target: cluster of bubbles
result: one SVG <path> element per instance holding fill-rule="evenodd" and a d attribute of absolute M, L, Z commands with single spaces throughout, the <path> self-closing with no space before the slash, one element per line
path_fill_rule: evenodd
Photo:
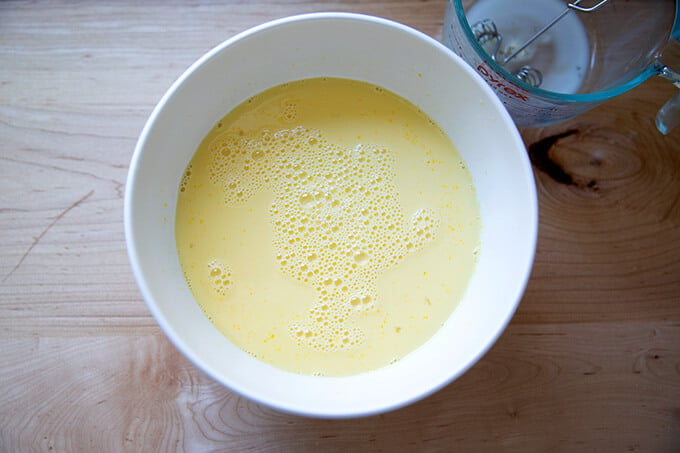
<path fill-rule="evenodd" d="M 289 332 L 297 342 L 321 351 L 349 349 L 363 342 L 365 336 L 352 319 L 360 314 L 375 310 L 379 302 L 375 284 L 380 275 L 435 238 L 439 225 L 437 215 L 430 209 L 417 210 L 410 218 L 404 216 L 395 182 L 394 157 L 391 151 L 383 147 L 362 145 L 347 149 L 328 142 L 318 131 L 297 127 L 273 132 L 262 130 L 255 136 L 237 131 L 228 131 L 216 137 L 210 145 L 211 158 L 210 173 L 211 181 L 223 188 L 225 204 L 235 206 L 245 204 L 259 189 L 266 188 L 273 192 L 273 200 L 269 210 L 279 266 L 283 273 L 315 289 L 318 299 L 310 310 L 308 320 L 290 325 Z"/>
<path fill-rule="evenodd" d="M 184 192 L 187 190 L 189 183 L 190 182 L 193 169 L 193 167 L 190 163 L 185 170 L 182 177 L 180 184 L 180 192 Z"/>
<path fill-rule="evenodd" d="M 208 263 L 208 273 L 209 279 L 215 291 L 222 296 L 226 296 L 233 283 L 232 272 L 231 268 L 215 259 Z"/>
<path fill-rule="evenodd" d="M 192 280 L 190 276 L 186 270 L 183 270 L 183 275 L 189 289 L 191 289 L 193 286 Z"/>
<path fill-rule="evenodd" d="M 297 103 L 291 100 L 283 100 L 281 108 L 281 112 L 278 118 L 285 123 L 292 123 L 296 121 L 297 117 Z"/>

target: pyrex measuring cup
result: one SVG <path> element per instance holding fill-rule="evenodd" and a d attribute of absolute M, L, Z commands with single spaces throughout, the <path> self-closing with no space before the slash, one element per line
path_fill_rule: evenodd
<path fill-rule="evenodd" d="M 570 118 L 635 87 L 654 75 L 660 75 L 680 87 L 680 75 L 659 60 L 669 58 L 669 48 L 680 45 L 680 0 L 577 0 L 570 3 L 563 0 L 449 0 L 443 31 L 443 42 L 472 65 L 493 88 L 519 127 L 543 126 Z M 657 114 L 657 127 L 664 134 L 680 121 L 680 94 L 676 94 Z"/>

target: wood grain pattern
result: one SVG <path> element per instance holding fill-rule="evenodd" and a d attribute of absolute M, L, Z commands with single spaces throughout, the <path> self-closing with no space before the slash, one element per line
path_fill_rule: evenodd
<path fill-rule="evenodd" d="M 652 322 L 608 323 L 609 335 L 601 335 L 601 324 L 512 324 L 491 351 L 465 375 L 440 392 L 416 404 L 394 412 L 365 419 L 333 421 L 308 419 L 276 412 L 235 396 L 194 369 L 160 333 L 141 336 L 98 336 L 91 339 L 36 336 L 5 340 L 8 365 L 0 373 L 4 394 L 0 399 L 6 418 L 0 429 L 4 452 L 36 447 L 41 450 L 70 451 L 80 446 L 135 451 L 203 451 L 227 449 L 231 451 L 334 451 L 364 449 L 375 451 L 450 451 L 451 445 L 460 445 L 464 450 L 571 451 L 596 447 L 610 451 L 672 451 L 678 444 L 680 413 L 676 404 L 680 396 L 678 377 L 680 324 Z M 30 395 L 31 407 L 25 405 Z"/>
<path fill-rule="evenodd" d="M 310 1 L 72 2 L 64 1 L 0 1 L 0 350 L 0 451 L 500 451 L 680 451 L 680 130 L 665 137 L 655 132 L 653 114 L 676 89 L 661 80 L 651 80 L 632 91 L 564 124 L 521 131 L 528 147 L 568 132 L 548 148 L 532 148 L 540 205 L 540 230 L 536 264 L 525 296 L 512 323 L 490 352 L 462 377 L 431 397 L 396 412 L 358 420 L 314 420 L 278 413 L 238 397 L 206 377 L 177 352 L 159 330 L 140 297 L 128 266 L 122 223 L 122 199 L 128 164 L 138 135 L 151 109 L 175 78 L 199 56 L 233 34 L 270 19 L 303 12 L 339 10 L 373 14 L 400 21 L 436 37 L 440 32 L 446 0 Z"/>

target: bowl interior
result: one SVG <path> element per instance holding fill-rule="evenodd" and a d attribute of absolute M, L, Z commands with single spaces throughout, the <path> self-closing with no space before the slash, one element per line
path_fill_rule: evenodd
<path fill-rule="evenodd" d="M 378 18 L 340 13 L 321 13 L 283 19 L 251 29 L 223 43 L 200 59 L 171 87 L 152 114 L 138 142 L 130 168 L 125 203 L 125 226 L 131 263 L 141 291 L 153 315 L 170 339 L 193 363 L 217 381 L 249 398 L 284 411 L 313 416 L 336 417 L 367 415 L 394 409 L 428 395 L 464 372 L 492 345 L 511 317 L 521 297 L 533 262 L 537 225 L 537 205 L 532 171 L 518 132 L 492 91 L 464 62 L 438 42 L 410 28 Z M 184 282 L 175 247 L 174 220 L 178 186 L 182 173 L 203 137 L 222 116 L 247 98 L 273 86 L 289 81 L 318 76 L 344 77 L 375 83 L 413 102 L 436 121 L 450 137 L 469 167 L 476 187 L 482 219 L 481 249 L 478 265 L 465 296 L 449 320 L 429 342 L 392 366 L 368 373 L 344 378 L 308 377 L 284 372 L 258 361 L 231 344 L 203 315 Z"/>

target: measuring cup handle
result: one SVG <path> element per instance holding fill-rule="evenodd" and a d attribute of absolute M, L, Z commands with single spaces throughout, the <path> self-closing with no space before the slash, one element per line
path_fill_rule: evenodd
<path fill-rule="evenodd" d="M 656 127 L 662 134 L 666 135 L 674 128 L 680 124 L 680 91 L 670 99 L 666 103 L 658 112 L 656 118 Z"/>
<path fill-rule="evenodd" d="M 680 123 L 680 92 L 669 99 L 659 111 L 656 117 L 656 125 L 658 130 L 665 135 Z M 664 51 L 664 55 L 667 50 L 670 55 L 674 55 L 676 60 L 679 53 L 680 43 L 680 0 L 676 0 L 676 8 L 674 21 L 670 37 L 669 46 Z M 673 83 L 676 87 L 680 88 L 680 74 L 674 71 L 667 66 L 657 62 L 659 71 L 659 75 Z"/>
<path fill-rule="evenodd" d="M 656 118 L 656 125 L 658 130 L 665 135 L 669 133 L 672 129 L 680 124 L 680 92 L 678 92 L 666 102 L 662 108 L 658 112 Z M 680 88 L 680 74 L 672 70 L 666 66 L 663 66 L 660 71 L 659 75 L 672 82 L 676 87 Z"/>

